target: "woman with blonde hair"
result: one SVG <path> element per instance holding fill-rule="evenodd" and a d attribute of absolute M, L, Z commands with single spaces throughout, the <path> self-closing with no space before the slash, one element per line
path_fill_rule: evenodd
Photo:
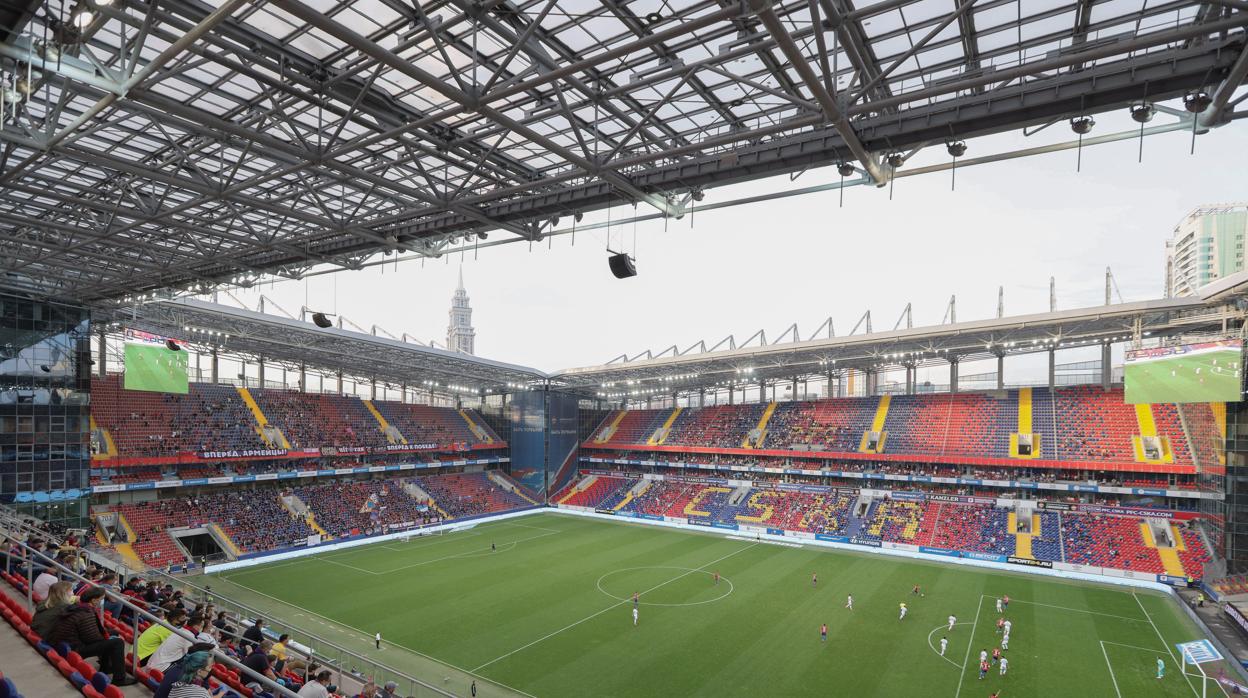
<path fill-rule="evenodd" d="M 30 624 L 31 629 L 41 637 L 45 637 L 52 629 L 62 612 L 73 604 L 76 599 L 72 592 L 72 583 L 67 581 L 60 581 L 51 585 L 47 598 L 37 606 L 36 611 Z"/>

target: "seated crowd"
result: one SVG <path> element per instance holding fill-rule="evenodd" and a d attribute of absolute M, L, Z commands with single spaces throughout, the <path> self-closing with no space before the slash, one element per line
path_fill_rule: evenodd
<path fill-rule="evenodd" d="M 92 380 L 92 416 L 99 428 L 107 431 L 118 458 L 167 458 L 190 453 L 272 448 L 260 434 L 258 422 L 239 389 L 228 385 L 192 382 L 186 395 L 125 390 L 118 375 Z M 384 446 L 389 442 L 379 423 L 359 397 L 258 389 L 250 393 L 268 422 L 281 431 L 293 449 L 316 449 L 323 446 Z M 498 439 L 483 419 L 466 411 L 467 418 L 451 408 L 376 401 L 373 406 L 386 415 L 409 443 L 429 443 L 444 447 L 469 447 Z M 479 438 L 467 424 L 469 418 L 482 431 L 484 438 Z M 95 439 L 101 453 L 107 453 L 107 439 Z"/>
<path fill-rule="evenodd" d="M 691 478 L 639 481 L 637 473 L 622 471 L 608 475 L 588 474 L 552 498 L 555 503 L 599 509 L 605 507 L 628 513 L 695 519 L 732 524 L 749 524 L 806 533 L 843 536 L 859 540 L 905 543 L 943 549 L 1006 556 L 1016 555 L 1016 532 L 1008 528 L 1013 510 L 991 504 L 931 499 L 917 493 L 898 499 L 861 494 L 857 482 L 843 488 L 780 489 L 757 481 L 737 503 L 729 503 L 728 494 L 736 489 Z M 1042 510 L 1034 512 L 1040 527 L 1030 538 L 1031 554 L 1037 559 L 1154 573 L 1167 572 L 1157 547 L 1150 547 L 1142 535 L 1140 515 L 1125 511 L 1122 515 L 1073 511 Z M 1187 525 L 1173 525 L 1175 549 L 1186 575 L 1199 578 L 1212 558 L 1198 531 Z"/>
<path fill-rule="evenodd" d="M 464 518 L 526 506 L 528 502 L 497 484 L 483 472 L 348 481 L 334 480 L 289 488 L 273 485 L 258 485 L 249 489 L 235 488 L 213 493 L 195 493 L 172 498 L 117 505 L 113 509 L 134 534 L 133 549 L 146 564 L 161 567 L 186 563 L 185 553 L 170 533 L 170 529 L 193 528 L 217 525 L 243 553 L 267 551 L 299 544 L 315 533 L 317 524 L 333 539 L 437 522 L 445 517 Z M 311 520 L 295 513 L 297 499 L 313 515 Z M 427 502 L 412 493 L 422 490 L 433 499 Z"/>

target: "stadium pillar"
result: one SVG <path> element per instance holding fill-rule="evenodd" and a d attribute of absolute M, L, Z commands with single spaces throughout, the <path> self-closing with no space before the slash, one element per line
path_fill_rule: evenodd
<path fill-rule="evenodd" d="M 798 379 L 794 376 L 792 383 L 792 389 L 791 400 L 798 401 Z"/>
<path fill-rule="evenodd" d="M 826 375 L 826 388 L 824 397 L 829 398 L 834 396 L 833 389 L 833 371 L 828 371 Z"/>
<path fill-rule="evenodd" d="M 705 388 L 699 388 L 699 394 L 698 405 L 700 408 L 705 406 Z"/>
<path fill-rule="evenodd" d="M 400 401 L 405 404 L 407 400 L 407 391 L 406 382 L 400 384 Z M 505 402 L 506 396 L 504 393 L 503 398 Z"/>
<path fill-rule="evenodd" d="M 1055 387 L 1056 359 L 1056 353 L 1055 349 L 1050 349 L 1048 352 L 1048 386 L 1050 390 Z"/>
<path fill-rule="evenodd" d="M 1110 388 L 1112 379 L 1112 369 L 1111 362 L 1112 356 L 1110 343 L 1106 342 L 1102 345 L 1101 358 L 1101 380 L 1103 389 L 1107 390 Z"/>
<path fill-rule="evenodd" d="M 211 379 L 211 383 L 215 384 L 218 383 L 219 373 L 219 358 L 217 349 L 214 347 L 211 351 L 211 360 L 210 365 Z"/>
<path fill-rule="evenodd" d="M 735 397 L 735 386 L 731 382 L 728 386 L 728 404 L 733 406 Z"/>
<path fill-rule="evenodd" d="M 998 354 L 997 359 L 997 390 L 1004 390 L 1004 354 Z"/>
<path fill-rule="evenodd" d="M 266 383 L 265 364 L 263 357 L 258 359 L 258 385 L 260 388 L 264 388 Z"/>
<path fill-rule="evenodd" d="M 337 394 L 341 396 L 343 393 L 343 373 L 340 369 L 336 374 L 337 382 Z"/>
<path fill-rule="evenodd" d="M 299 369 L 299 381 L 300 391 L 307 392 L 308 388 L 306 381 L 306 363 L 301 362 Z"/>
<path fill-rule="evenodd" d="M 958 380 L 959 376 L 958 371 L 958 361 L 956 357 L 951 358 L 949 363 L 950 375 L 949 379 L 950 381 L 950 393 L 958 393 Z"/>
<path fill-rule="evenodd" d="M 370 400 L 377 400 L 377 382 L 375 378 L 370 380 Z"/>
<path fill-rule="evenodd" d="M 107 343 L 106 334 L 102 329 L 98 334 L 98 374 L 100 378 L 106 377 Z"/>

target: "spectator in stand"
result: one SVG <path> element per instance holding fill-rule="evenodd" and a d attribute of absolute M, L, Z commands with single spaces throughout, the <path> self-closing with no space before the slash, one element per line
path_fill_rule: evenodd
<path fill-rule="evenodd" d="M 201 616 L 192 616 L 181 631 L 171 633 L 151 656 L 148 663 L 148 667 L 165 672 L 170 665 L 185 655 L 192 644 L 199 643 L 210 644 L 216 647 L 216 642 L 212 635 L 204 631 L 205 618 Z"/>
<path fill-rule="evenodd" d="M 378 698 L 398 698 L 397 694 L 398 688 L 397 683 L 393 681 L 388 681 L 378 694 Z"/>
<path fill-rule="evenodd" d="M 187 659 L 198 653 L 206 654 L 210 656 L 214 649 L 212 645 L 205 643 L 196 643 L 189 648 L 187 654 L 174 663 L 165 671 L 163 680 L 155 691 L 153 698 L 168 698 L 173 687 L 182 677 L 183 666 Z M 226 687 L 222 686 L 213 695 L 224 695 Z M 210 685 L 206 678 L 199 681 L 200 685 L 206 688 Z"/>
<path fill-rule="evenodd" d="M 298 695 L 302 698 L 329 698 L 330 694 L 328 688 L 332 676 L 330 671 L 326 670 L 322 670 L 315 676 L 313 680 L 309 681 L 299 690 Z"/>
<path fill-rule="evenodd" d="M 172 630 L 159 623 L 153 623 L 138 636 L 136 654 L 139 659 L 140 665 L 146 666 L 152 656 L 172 634 Z M 180 610 L 173 610 L 166 614 L 165 621 L 173 627 L 181 627 L 186 620 L 187 616 L 185 612 Z"/>
<path fill-rule="evenodd" d="M 261 643 L 253 647 L 251 652 L 243 659 L 243 665 L 247 667 L 256 673 L 262 675 L 271 680 L 275 681 L 279 680 L 272 668 L 273 662 L 273 658 L 271 654 L 272 645 L 271 641 L 265 640 Z"/>
<path fill-rule="evenodd" d="M 213 698 L 224 694 L 223 690 L 212 692 L 205 686 L 214 663 L 211 653 L 205 651 L 187 655 L 180 663 L 180 675 L 171 687 L 168 694 L 169 698 Z"/>
<path fill-rule="evenodd" d="M 263 618 L 257 618 L 255 622 L 243 632 L 242 639 L 248 643 L 255 647 L 265 641 L 263 630 L 265 622 Z"/>
<path fill-rule="evenodd" d="M 48 598 L 49 590 L 51 586 L 59 581 L 58 577 L 55 573 L 53 568 L 45 568 L 35 579 L 32 586 L 32 598 L 36 604 L 41 603 Z"/>
<path fill-rule="evenodd" d="M 229 636 L 231 637 L 235 635 L 235 628 L 229 624 L 227 613 L 221 610 L 217 615 L 212 624 L 223 636 Z"/>
<path fill-rule="evenodd" d="M 104 590 L 97 587 L 85 591 L 79 603 L 70 607 L 61 615 L 45 640 L 52 646 L 64 641 L 82 657 L 98 657 L 101 671 L 112 675 L 112 685 L 121 686 L 133 685 L 136 680 L 126 675 L 124 660 L 125 643 L 120 638 L 108 637 L 105 632 L 102 620 L 102 603 L 105 597 Z"/>
<path fill-rule="evenodd" d="M 73 605 L 75 598 L 72 592 L 70 582 L 60 581 L 51 585 L 46 599 L 36 607 L 36 611 L 29 626 L 41 637 L 48 637 L 58 619 L 66 609 Z"/>

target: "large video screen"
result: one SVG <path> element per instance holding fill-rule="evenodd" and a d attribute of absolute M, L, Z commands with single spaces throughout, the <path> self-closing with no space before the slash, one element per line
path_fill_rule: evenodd
<path fill-rule="evenodd" d="M 187 353 L 184 351 L 173 351 L 162 345 L 128 341 L 125 345 L 124 358 L 124 389 L 181 394 L 189 393 Z"/>
<path fill-rule="evenodd" d="M 1125 399 L 1127 403 L 1183 403 L 1236 402 L 1242 400 L 1242 388 L 1241 367 L 1243 348 L 1241 340 L 1220 340 L 1186 345 L 1135 350 L 1126 352 L 1125 371 Z"/>

